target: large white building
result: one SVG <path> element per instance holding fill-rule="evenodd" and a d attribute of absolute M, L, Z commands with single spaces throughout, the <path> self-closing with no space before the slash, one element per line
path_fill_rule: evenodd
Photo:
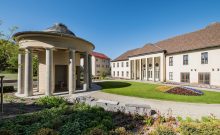
<path fill-rule="evenodd" d="M 104 54 L 102 53 L 96 52 L 92 52 L 90 53 L 91 59 L 91 65 L 92 75 L 93 77 L 97 77 L 101 76 L 105 74 L 106 75 L 110 75 L 110 58 Z M 81 61 L 81 66 L 83 66 L 83 58 Z"/>
<path fill-rule="evenodd" d="M 111 63 L 111 73 L 112 77 L 117 78 L 122 78 L 127 79 L 152 81 L 171 82 L 180 83 L 201 84 L 217 86 L 220 86 L 220 60 L 218 60 L 220 57 L 220 23 L 213 23 L 200 30 L 171 38 L 152 44 L 148 44 L 140 48 L 130 50 L 121 55 L 115 59 Z"/>

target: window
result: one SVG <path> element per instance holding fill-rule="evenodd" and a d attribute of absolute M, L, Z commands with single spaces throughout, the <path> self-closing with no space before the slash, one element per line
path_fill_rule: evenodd
<path fill-rule="evenodd" d="M 169 66 L 173 66 L 173 57 L 169 57 Z"/>
<path fill-rule="evenodd" d="M 121 75 L 123 78 L 124 76 L 124 72 L 122 70 Z"/>
<path fill-rule="evenodd" d="M 121 67 L 125 66 L 124 65 L 124 62 L 121 62 Z"/>
<path fill-rule="evenodd" d="M 117 71 L 117 76 L 119 76 L 119 71 Z"/>
<path fill-rule="evenodd" d="M 205 53 L 201 53 L 201 64 L 208 64 L 208 52 L 203 52 Z"/>
<path fill-rule="evenodd" d="M 117 67 L 119 67 L 119 63 L 117 63 Z"/>
<path fill-rule="evenodd" d="M 183 55 L 183 65 L 188 65 L 188 55 Z"/>
<path fill-rule="evenodd" d="M 95 60 L 98 61 L 98 59 Z"/>
<path fill-rule="evenodd" d="M 113 76 L 115 76 L 115 71 L 113 71 Z"/>
<path fill-rule="evenodd" d="M 129 63 L 127 61 L 126 63 L 126 67 L 129 67 Z"/>
<path fill-rule="evenodd" d="M 173 72 L 169 72 L 169 80 L 173 80 Z"/>
<path fill-rule="evenodd" d="M 200 84 L 210 84 L 210 73 L 206 72 L 202 72 L 204 73 L 199 73 L 198 75 L 198 79 Z"/>
<path fill-rule="evenodd" d="M 129 76 L 129 72 L 127 70 L 126 75 L 128 78 Z"/>
<path fill-rule="evenodd" d="M 115 63 L 113 63 L 113 67 L 115 67 Z"/>
<path fill-rule="evenodd" d="M 190 73 L 181 73 L 181 82 L 189 83 L 190 81 Z"/>
<path fill-rule="evenodd" d="M 97 73 L 100 73 L 100 71 L 97 71 Z"/>

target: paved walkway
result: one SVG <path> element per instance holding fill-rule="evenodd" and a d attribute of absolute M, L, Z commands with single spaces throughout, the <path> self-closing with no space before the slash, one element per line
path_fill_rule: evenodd
<path fill-rule="evenodd" d="M 173 116 L 179 116 L 184 117 L 184 118 L 188 116 L 192 118 L 196 118 L 200 119 L 203 116 L 207 116 L 211 114 L 215 115 L 218 118 L 220 118 L 220 104 L 209 104 L 191 103 L 175 102 L 169 101 L 165 101 L 149 99 L 145 99 L 141 98 L 133 97 L 118 95 L 106 93 L 100 91 L 96 91 L 85 95 L 93 97 L 100 99 L 115 101 L 118 101 L 127 104 L 146 104 L 151 106 L 151 108 L 155 110 L 160 112 L 162 114 L 167 115 L 167 113 L 171 111 Z"/>

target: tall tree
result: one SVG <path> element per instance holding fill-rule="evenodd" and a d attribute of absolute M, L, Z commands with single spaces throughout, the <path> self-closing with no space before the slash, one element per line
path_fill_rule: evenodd
<path fill-rule="evenodd" d="M 0 71 L 5 71 L 3 70 L 9 69 L 15 71 L 17 68 L 17 63 L 18 49 L 18 45 L 16 45 L 12 38 L 13 33 L 19 28 L 15 26 L 10 28 L 8 34 L 4 34 L 1 30 L 0 33 Z M 0 26 L 2 25 L 2 21 L 0 21 Z"/>

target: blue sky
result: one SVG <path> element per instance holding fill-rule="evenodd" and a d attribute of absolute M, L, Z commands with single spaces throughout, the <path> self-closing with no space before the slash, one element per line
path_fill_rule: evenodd
<path fill-rule="evenodd" d="M 49 27 L 57 22 L 61 22 L 67 25 L 76 35 L 92 42 L 96 47 L 95 51 L 98 51 L 106 54 L 113 59 L 128 50 L 143 46 L 147 43 L 154 43 L 161 40 L 177 35 L 193 31 L 200 29 L 213 22 L 220 22 L 220 0 L 1 0 L 0 7 L 0 20 L 4 21 L 0 27 L 0 31 L 4 31 L 7 32 L 7 29 L 12 26 L 17 26 L 19 27 L 18 31 L 31 30 L 42 30 Z"/>

